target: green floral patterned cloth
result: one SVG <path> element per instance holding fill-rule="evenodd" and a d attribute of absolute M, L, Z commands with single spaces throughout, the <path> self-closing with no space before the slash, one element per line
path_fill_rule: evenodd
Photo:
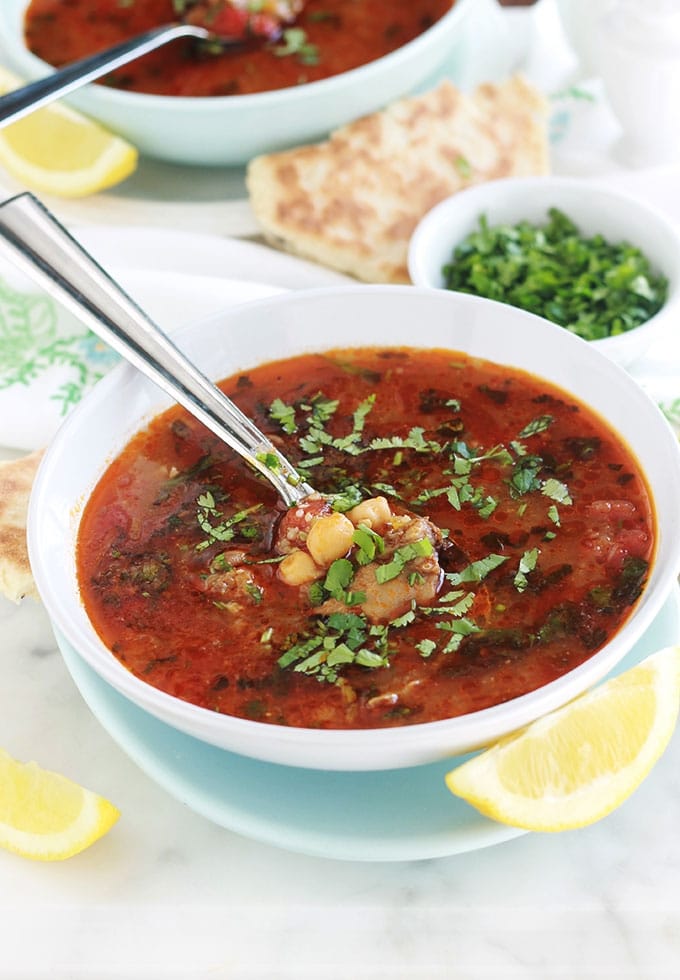
<path fill-rule="evenodd" d="M 83 396 L 118 360 L 118 356 L 74 318 L 49 298 L 39 293 L 19 290 L 0 276 L 0 444 L 14 448 L 30 449 L 42 445 L 69 411 Z"/>

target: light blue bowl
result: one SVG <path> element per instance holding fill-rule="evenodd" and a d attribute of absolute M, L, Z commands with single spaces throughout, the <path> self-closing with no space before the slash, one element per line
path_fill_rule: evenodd
<path fill-rule="evenodd" d="M 178 163 L 206 165 L 243 165 L 256 155 L 323 138 L 331 129 L 371 112 L 408 93 L 432 77 L 442 64 L 458 57 L 465 40 L 465 23 L 474 0 L 456 0 L 454 7 L 422 35 L 387 56 L 332 78 L 276 91 L 238 96 L 212 97 L 178 97 L 125 92 L 92 83 L 67 98 L 69 104 L 96 119 L 134 144 L 144 154 Z M 9 66 L 28 81 L 45 75 L 54 69 L 28 51 L 23 40 L 23 17 L 29 0 L 2 0 L 0 7 L 0 43 Z"/>

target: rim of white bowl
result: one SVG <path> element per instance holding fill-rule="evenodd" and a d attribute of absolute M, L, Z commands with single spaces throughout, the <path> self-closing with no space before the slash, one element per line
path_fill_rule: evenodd
<path fill-rule="evenodd" d="M 220 96 L 180 96 L 130 92 L 89 83 L 81 89 L 90 92 L 94 88 L 103 103 L 125 106 L 131 98 L 140 109 L 170 110 L 172 106 L 202 111 L 212 106 L 223 109 L 231 104 L 250 108 L 270 103 L 275 107 L 279 101 L 294 102 L 301 101 L 309 95 L 332 95 L 331 89 L 341 89 L 353 83 L 358 75 L 362 75 L 366 84 L 370 84 L 371 77 L 385 68 L 397 66 L 400 61 L 407 61 L 417 56 L 421 48 L 427 47 L 442 34 L 448 33 L 468 12 L 475 0 L 456 0 L 454 6 L 443 14 L 440 19 L 415 38 L 391 52 L 365 64 L 330 77 L 294 86 L 262 92 Z M 54 67 L 36 56 L 25 47 L 22 34 L 8 29 L 5 39 L 15 45 L 14 58 L 27 66 L 35 79 L 55 72 Z M 0 39 L 3 33 L 3 26 L 12 27 L 10 17 L 13 12 L 2 1 L 0 5 Z M 17 6 L 21 11 L 20 25 L 30 0 L 18 0 Z"/>
<path fill-rule="evenodd" d="M 34 577 L 50 618 L 70 645 L 112 687 L 157 718 L 201 740 L 257 759 L 305 768 L 344 770 L 372 770 L 419 765 L 480 746 L 561 706 L 609 673 L 650 625 L 669 594 L 680 568 L 680 510 L 665 546 L 669 551 L 665 570 L 658 567 L 658 543 L 649 583 L 618 633 L 604 647 L 573 670 L 542 687 L 514 699 L 464 716 L 394 728 L 347 730 L 285 727 L 216 713 L 160 691 L 128 672 L 102 642 L 90 623 L 79 595 L 69 587 L 67 605 L 63 604 L 58 584 L 64 577 L 64 553 L 50 541 L 49 489 L 52 478 L 64 465 L 73 436 L 97 406 L 120 396 L 121 386 L 147 384 L 134 368 L 124 363 L 113 369 L 66 418 L 46 453 L 35 480 L 28 513 L 28 547 Z M 608 374 L 615 385 L 624 386 L 637 413 L 655 418 L 661 451 L 666 463 L 674 453 L 676 474 L 680 484 L 680 448 L 671 429 L 660 412 L 652 417 L 653 401 L 618 365 L 562 328 L 518 309 L 474 296 L 410 286 L 350 285 L 285 293 L 240 305 L 176 332 L 175 339 L 212 324 L 221 325 L 244 310 L 272 309 L 340 294 L 398 294 L 424 297 L 426 302 L 449 302 L 452 295 L 459 307 L 473 309 L 480 304 L 496 309 L 500 317 L 530 319 L 544 331 L 552 331 L 562 347 L 584 346 L 600 378 Z M 162 405 L 149 414 L 136 414 L 133 428 L 121 433 L 117 446 L 112 446 L 94 481 L 71 504 L 71 514 L 76 514 L 104 469 L 137 430 L 162 410 Z M 70 551 L 77 537 L 77 523 L 70 528 L 62 513 L 52 519 Z M 251 363 L 264 363 L 266 358 L 254 358 Z M 499 734 L 498 716 L 505 718 Z M 318 347 L 331 350 L 337 342 Z M 234 748 L 234 740 L 248 749 Z M 654 488 L 650 487 L 657 508 Z M 474 733 L 465 732 L 474 725 Z"/>

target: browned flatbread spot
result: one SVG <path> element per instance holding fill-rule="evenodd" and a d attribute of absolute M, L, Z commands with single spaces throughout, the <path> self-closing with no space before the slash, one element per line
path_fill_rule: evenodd
<path fill-rule="evenodd" d="M 254 158 L 247 170 L 247 184 L 251 205 L 266 238 L 277 246 L 370 282 L 409 282 L 406 260 L 409 239 L 420 218 L 442 199 L 466 187 L 491 179 L 547 173 L 547 104 L 543 97 L 519 75 L 501 84 L 484 84 L 467 96 L 447 80 L 424 95 L 404 99 L 336 130 L 326 142 Z"/>
<path fill-rule="evenodd" d="M 29 499 L 34 478 L 43 452 L 38 451 L 13 461 L 0 462 L 0 592 L 16 603 L 26 596 L 38 597 L 29 562 L 26 535 L 26 522 Z"/>

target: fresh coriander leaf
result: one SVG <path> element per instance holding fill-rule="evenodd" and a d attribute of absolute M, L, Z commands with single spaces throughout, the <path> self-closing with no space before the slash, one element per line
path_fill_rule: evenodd
<path fill-rule="evenodd" d="M 651 318 L 666 303 L 668 281 L 653 269 L 649 260 L 639 249 L 626 242 L 611 243 L 601 234 L 587 236 L 558 208 L 550 208 L 544 224 L 536 225 L 527 221 L 490 227 L 485 215 L 480 216 L 478 226 L 454 251 L 451 262 L 442 268 L 445 286 L 450 289 L 485 296 L 544 316 L 589 341 L 626 332 Z"/>
<path fill-rule="evenodd" d="M 352 455 L 358 455 L 362 450 L 360 443 L 361 435 L 363 431 L 366 418 L 375 403 L 376 395 L 372 394 L 359 404 L 353 415 L 353 427 L 351 432 L 345 436 L 332 439 L 331 444 L 336 449 L 350 453 Z"/>
<path fill-rule="evenodd" d="M 566 485 L 554 478 L 548 478 L 544 483 L 541 489 L 541 493 L 560 504 L 567 505 L 571 505 L 573 502 Z"/>
<path fill-rule="evenodd" d="M 517 572 L 514 577 L 513 583 L 518 592 L 524 592 L 528 584 L 527 575 L 535 569 L 540 552 L 539 548 L 534 548 L 530 550 L 525 551 L 520 560 Z"/>
<path fill-rule="evenodd" d="M 424 639 L 415 644 L 415 647 L 424 658 L 428 658 L 437 648 L 437 644 L 431 639 Z"/>
<path fill-rule="evenodd" d="M 390 621 L 389 626 L 398 629 L 405 627 L 415 620 L 415 610 L 412 606 L 405 614 Z"/>
<path fill-rule="evenodd" d="M 389 662 L 385 656 L 375 651 L 363 649 L 357 652 L 355 661 L 358 665 L 374 669 L 380 667 L 389 666 Z"/>
<path fill-rule="evenodd" d="M 355 652 L 344 643 L 340 643 L 333 648 L 328 654 L 326 660 L 328 666 L 333 667 L 354 662 L 355 658 Z"/>
<path fill-rule="evenodd" d="M 459 648 L 464 638 L 469 635 L 480 632 L 479 627 L 468 619 L 461 619 L 435 623 L 436 628 L 451 634 L 449 639 L 442 651 L 443 654 L 451 653 Z"/>
<path fill-rule="evenodd" d="M 457 590 L 440 597 L 438 604 L 434 606 L 421 607 L 421 612 L 427 615 L 444 615 L 458 617 L 465 615 L 473 604 L 475 597 L 473 592 L 465 592 L 462 590 Z"/>
<path fill-rule="evenodd" d="M 408 562 L 417 558 L 430 555 L 434 550 L 431 542 L 427 537 L 418 541 L 404 545 L 394 551 L 390 562 L 375 567 L 375 577 L 378 584 L 383 584 L 397 577 L 401 573 Z"/>
<path fill-rule="evenodd" d="M 323 585 L 318 581 L 311 584 L 308 591 L 308 595 L 310 603 L 313 607 L 322 605 L 325 600 L 325 595 Z"/>
<path fill-rule="evenodd" d="M 399 436 L 387 437 L 378 437 L 371 440 L 368 448 L 372 450 L 410 448 L 418 452 L 427 452 L 438 453 L 442 452 L 443 446 L 435 440 L 426 440 L 423 434 L 425 430 L 421 427 L 413 427 L 405 438 Z"/>
<path fill-rule="evenodd" d="M 560 527 L 560 518 L 558 509 L 556 505 L 553 504 L 548 507 L 547 513 L 549 518 L 556 526 Z"/>
<path fill-rule="evenodd" d="M 350 485 L 341 492 L 331 496 L 331 505 L 334 511 L 344 513 L 350 510 L 363 500 L 363 495 L 358 487 Z"/>
<path fill-rule="evenodd" d="M 274 472 L 280 468 L 281 464 L 280 460 L 276 454 L 272 452 L 264 452 L 257 454 L 256 459 L 260 462 L 264 464 L 266 468 Z"/>
<path fill-rule="evenodd" d="M 537 490 L 542 486 L 538 475 L 543 466 L 543 461 L 540 457 L 533 455 L 523 455 L 515 462 L 509 482 L 510 488 L 514 496 L 521 496 L 532 491 Z"/>
<path fill-rule="evenodd" d="M 539 416 L 528 423 L 520 432 L 517 439 L 523 439 L 547 430 L 554 421 L 554 417 L 548 414 Z"/>
<path fill-rule="evenodd" d="M 306 658 L 309 653 L 315 650 L 323 644 L 323 635 L 319 634 L 308 638 L 304 641 L 292 645 L 277 661 L 278 666 L 284 669 L 290 666 L 300 660 Z"/>
<path fill-rule="evenodd" d="M 283 30 L 282 43 L 277 44 L 270 47 L 271 52 L 278 57 L 283 57 L 295 55 L 303 65 L 316 65 L 319 61 L 319 54 L 318 47 L 308 41 L 306 32 L 301 28 L 292 27 Z"/>
<path fill-rule="evenodd" d="M 247 593 L 248 593 L 255 604 L 259 604 L 263 601 L 264 594 L 262 589 L 253 583 L 248 583 L 245 588 Z"/>
<path fill-rule="evenodd" d="M 333 613 L 327 618 L 326 623 L 328 628 L 347 635 L 349 638 L 350 645 L 355 646 L 363 642 L 367 623 L 363 616 L 352 613 Z"/>
<path fill-rule="evenodd" d="M 464 583 L 476 583 L 480 582 L 492 571 L 508 560 L 506 556 L 491 553 L 486 557 L 473 562 L 464 568 L 461 572 L 455 573 L 445 573 L 447 579 L 452 585 L 456 585 Z"/>
<path fill-rule="evenodd" d="M 385 545 L 382 537 L 366 525 L 360 524 L 355 530 L 353 536 L 353 542 L 358 548 L 356 558 L 359 564 L 364 565 L 369 563 L 374 560 L 376 556 L 384 552 Z"/>
<path fill-rule="evenodd" d="M 225 519 L 215 526 L 210 521 L 211 517 L 221 516 L 215 505 L 213 493 L 208 492 L 197 497 L 198 510 L 197 515 L 197 521 L 201 529 L 207 536 L 207 540 L 200 542 L 196 546 L 196 550 L 203 550 L 218 541 L 224 542 L 232 540 L 235 534 L 235 525 L 245 520 L 248 515 L 260 509 L 263 505 L 257 504 L 242 510 Z"/>
<path fill-rule="evenodd" d="M 341 558 L 334 561 L 328 569 L 323 585 L 324 589 L 334 598 L 338 599 L 338 601 L 344 601 L 345 591 L 351 582 L 354 576 L 354 569 L 350 561 L 344 558 Z"/>
<path fill-rule="evenodd" d="M 280 398 L 276 398 L 271 404 L 269 408 L 269 413 L 270 417 L 279 423 L 283 431 L 289 434 L 295 433 L 297 429 L 295 414 L 295 408 L 290 405 L 286 405 Z"/>

